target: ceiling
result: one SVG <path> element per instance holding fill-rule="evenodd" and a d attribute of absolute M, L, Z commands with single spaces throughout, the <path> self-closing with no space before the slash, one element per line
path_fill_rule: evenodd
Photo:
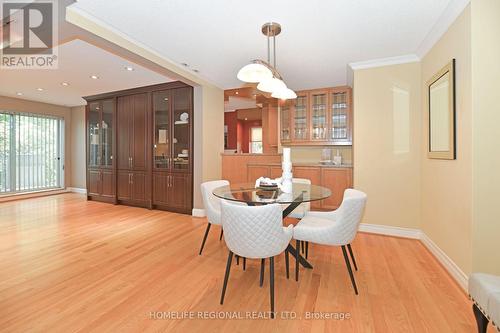
<path fill-rule="evenodd" d="M 262 24 L 269 21 L 279 22 L 282 26 L 282 32 L 277 38 L 277 67 L 289 87 L 295 90 L 341 85 L 346 83 L 346 64 L 382 58 L 412 55 L 428 40 L 431 33 L 454 4 L 468 2 L 463 0 L 338 0 L 334 1 L 314 0 L 255 0 L 244 5 L 238 2 L 223 0 L 171 0 L 167 1 L 151 0 L 121 0 L 118 7 L 115 1 L 89 0 L 79 0 L 73 6 L 91 16 L 179 64 L 183 63 L 199 71 L 198 75 L 224 89 L 239 87 L 243 84 L 236 79 L 237 70 L 254 58 L 266 58 L 266 38 L 259 32 Z"/>
<path fill-rule="evenodd" d="M 76 39 L 59 46 L 58 69 L 52 70 L 0 70 L 0 95 L 13 97 L 66 106 L 86 105 L 82 97 L 95 94 L 172 81 L 172 79 L 124 59 L 114 54 L 81 40 Z M 99 79 L 91 79 L 90 75 L 97 75 Z M 69 86 L 63 86 L 61 82 L 67 82 Z M 128 65 L 133 71 L 125 70 Z M 40 87 L 44 91 L 37 91 Z M 23 93 L 19 97 L 17 93 Z"/>

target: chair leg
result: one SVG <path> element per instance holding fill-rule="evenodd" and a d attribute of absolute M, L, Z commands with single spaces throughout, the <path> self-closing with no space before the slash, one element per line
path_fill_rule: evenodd
<path fill-rule="evenodd" d="M 270 257 L 270 296 L 271 314 L 271 318 L 274 319 L 274 257 Z"/>
<path fill-rule="evenodd" d="M 286 274 L 286 278 L 289 279 L 289 253 L 287 249 L 285 251 L 285 258 Z"/>
<path fill-rule="evenodd" d="M 243 269 L 245 272 L 246 268 L 246 257 L 243 257 Z"/>
<path fill-rule="evenodd" d="M 220 236 L 219 240 L 221 241 L 223 236 L 223 229 L 221 229 Z"/>
<path fill-rule="evenodd" d="M 295 269 L 296 269 L 295 276 L 296 281 L 298 281 L 299 275 L 299 265 L 300 247 L 300 241 L 298 240 L 296 240 L 296 253 L 295 260 L 296 258 L 295 266 L 296 264 Z"/>
<path fill-rule="evenodd" d="M 229 251 L 226 268 L 223 286 L 220 303 L 222 305 L 224 300 L 227 284 L 229 277 L 231 265 L 232 258 L 233 256 L 233 252 Z"/>
<path fill-rule="evenodd" d="M 201 255 L 209 232 L 210 231 L 211 223 L 208 223 L 204 236 L 201 246 L 199 253 L 199 255 Z"/>
<path fill-rule="evenodd" d="M 308 252 L 309 242 L 306 241 L 305 244 L 305 257 L 307 260 L 308 256 Z"/>
<path fill-rule="evenodd" d="M 473 311 L 477 324 L 478 329 L 478 333 L 486 333 L 487 331 L 487 327 L 489 322 L 488 320 L 481 311 L 476 305 L 477 304 L 473 304 Z"/>
<path fill-rule="evenodd" d="M 351 244 L 348 244 L 347 247 L 351 258 L 356 272 L 357 271 L 358 271 L 357 265 L 355 259 L 352 249 Z M 306 257 L 307 259 L 307 256 Z"/>
<path fill-rule="evenodd" d="M 301 241 L 301 250 L 304 255 L 305 249 L 305 245 L 304 241 Z"/>
<path fill-rule="evenodd" d="M 236 264 L 239 265 L 239 256 L 238 255 L 234 256 L 236 257 Z"/>
<path fill-rule="evenodd" d="M 260 287 L 264 286 L 263 285 L 264 277 L 265 264 L 265 260 L 263 257 L 261 260 L 260 280 Z"/>
<path fill-rule="evenodd" d="M 353 287 L 355 291 L 355 294 L 358 295 L 358 292 L 356 284 L 349 260 L 345 246 L 343 246 L 345 245 L 341 246 L 343 253 L 344 259 L 348 270 Z"/>

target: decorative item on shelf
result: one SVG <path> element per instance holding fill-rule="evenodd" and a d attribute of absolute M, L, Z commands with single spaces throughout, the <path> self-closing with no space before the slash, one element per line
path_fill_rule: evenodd
<path fill-rule="evenodd" d="M 272 97 L 285 100 L 298 98 L 295 92 L 287 87 L 281 75 L 276 68 L 276 37 L 281 31 L 281 25 L 274 22 L 270 22 L 263 25 L 261 30 L 264 35 L 267 36 L 267 62 L 259 59 L 253 60 L 248 64 L 240 69 L 237 75 L 238 79 L 244 82 L 253 83 L 258 83 L 257 88 L 258 89 L 265 92 L 272 93 Z M 273 41 L 273 65 L 271 65 L 271 36 Z"/>
<path fill-rule="evenodd" d="M 188 124 L 189 114 L 185 112 L 181 114 L 179 118 L 181 119 L 176 121 L 175 122 L 176 125 L 181 124 Z"/>
<path fill-rule="evenodd" d="M 284 192 L 287 193 L 291 193 L 292 191 L 292 180 L 293 176 L 292 172 L 291 153 L 291 149 L 289 148 L 283 148 L 282 172 L 282 178 L 281 176 L 282 181 L 280 189 Z"/>
<path fill-rule="evenodd" d="M 342 164 L 342 156 L 337 148 L 336 154 L 333 158 L 333 164 L 337 166 L 343 165 Z"/>

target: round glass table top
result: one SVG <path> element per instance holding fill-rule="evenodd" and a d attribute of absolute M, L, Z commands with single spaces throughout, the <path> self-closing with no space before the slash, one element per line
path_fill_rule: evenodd
<path fill-rule="evenodd" d="M 226 200 L 242 202 L 252 204 L 268 204 L 272 203 L 287 204 L 294 202 L 307 202 L 319 200 L 327 198 L 331 195 L 331 191 L 327 188 L 321 186 L 298 183 L 293 183 L 292 189 L 292 193 L 285 193 L 278 189 L 269 189 L 255 188 L 255 183 L 250 183 L 246 184 L 233 184 L 216 188 L 213 192 L 215 196 Z"/>

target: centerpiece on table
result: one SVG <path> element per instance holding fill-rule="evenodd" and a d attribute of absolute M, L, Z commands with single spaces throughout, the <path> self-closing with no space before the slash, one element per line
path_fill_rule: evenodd
<path fill-rule="evenodd" d="M 292 193 L 292 180 L 293 176 L 292 171 L 292 166 L 290 152 L 291 154 L 290 148 L 283 148 L 282 169 L 282 177 L 274 179 L 262 177 L 256 180 L 255 187 L 260 189 L 267 190 L 276 190 L 278 189 L 285 193 Z"/>

